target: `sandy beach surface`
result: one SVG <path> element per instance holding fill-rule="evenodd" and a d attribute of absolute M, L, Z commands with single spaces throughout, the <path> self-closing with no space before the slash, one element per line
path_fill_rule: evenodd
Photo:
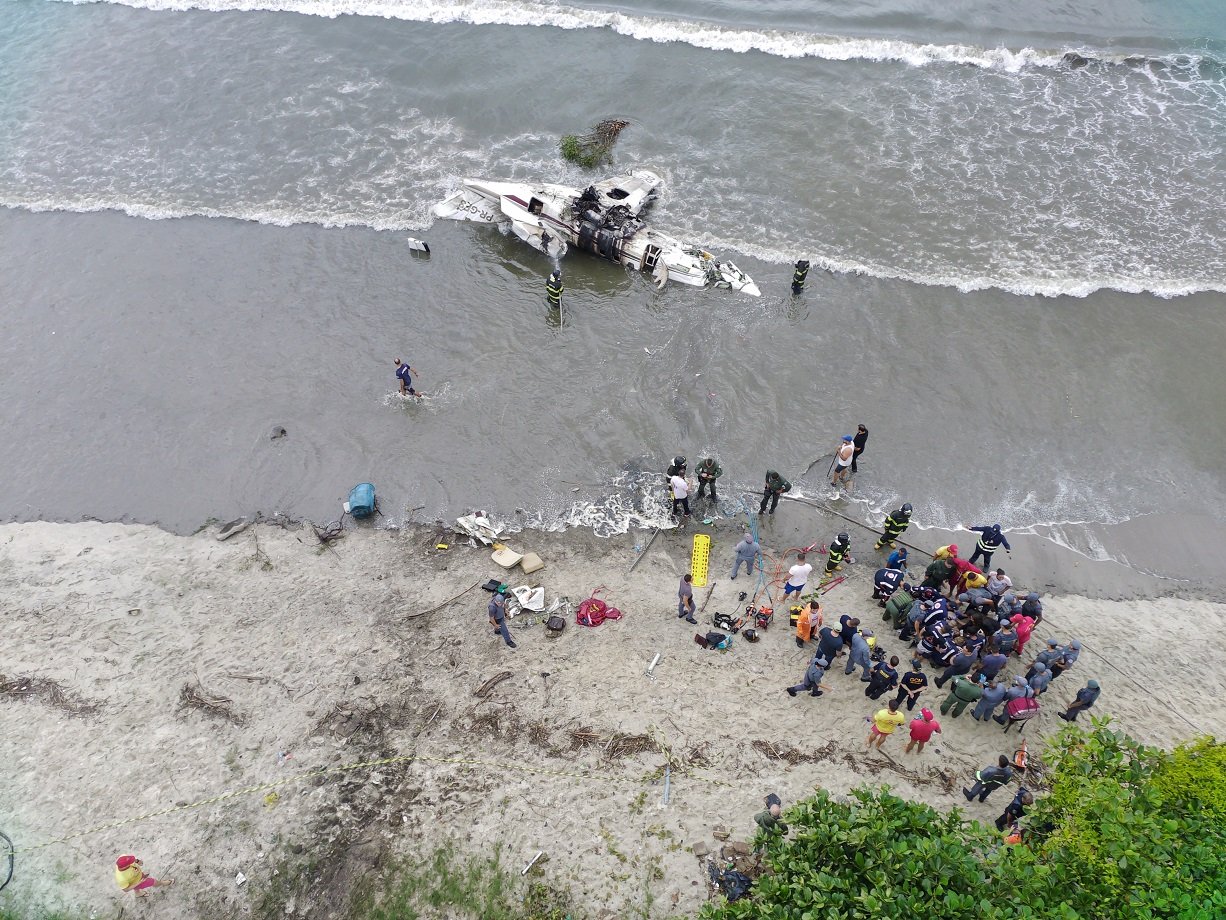
<path fill-rule="evenodd" d="M 486 579 L 504 577 L 485 547 L 435 548 L 445 531 L 427 525 L 393 532 L 360 528 L 324 548 L 308 528 L 257 525 L 222 543 L 214 526 L 188 537 L 135 525 L 25 523 L 0 526 L 0 589 L 7 629 L 0 651 L 2 745 L 8 776 L 0 788 L 1 828 L 17 846 L 15 876 L 0 905 L 32 911 L 73 909 L 92 917 L 209 918 L 262 916 L 273 904 L 286 917 L 336 917 L 351 892 L 401 857 L 419 860 L 446 843 L 465 853 L 499 853 L 517 869 L 543 850 L 545 880 L 570 890 L 589 916 L 661 916 L 692 911 L 710 895 L 704 864 L 691 852 L 720 826 L 745 841 L 769 791 L 790 803 L 820 786 L 838 793 L 860 784 L 887 784 L 904 796 L 989 821 L 1008 803 L 1004 793 L 968 807 L 960 791 L 972 771 L 1017 748 L 1018 734 L 962 718 L 940 718 L 945 729 L 922 755 L 904 756 L 901 735 L 867 755 L 865 716 L 884 704 L 866 699 L 859 679 L 832 668 L 825 697 L 790 699 L 782 688 L 799 681 L 810 653 L 796 648 L 782 608 L 762 641 L 713 652 L 693 642 L 716 611 L 734 612 L 756 579 L 727 577 L 739 523 L 661 532 L 632 571 L 644 533 L 600 540 L 582 532 L 514 534 L 508 544 L 541 554 L 544 570 L 504 578 L 577 603 L 599 585 L 626 617 L 591 630 L 572 623 L 554 640 L 538 625 L 513 628 L 517 650 L 492 636 L 486 621 Z M 1063 705 L 1092 676 L 1104 686 L 1097 710 L 1143 741 L 1168 746 L 1226 719 L 1225 606 L 1165 582 L 1116 581 L 1112 571 L 1069 554 L 1027 558 L 1025 540 L 1008 562 L 1018 586 L 1042 588 L 1047 613 L 1030 650 L 1050 636 L 1087 645 L 1078 666 L 1055 681 L 1042 718 L 1025 733 L 1034 755 Z M 852 535 L 861 558 L 824 598 L 827 622 L 847 612 L 882 628 L 869 583 L 878 564 L 863 533 Z M 698 588 L 699 627 L 676 619 L 676 582 L 689 568 L 692 534 L 712 534 L 712 589 Z M 809 532 L 837 533 L 839 521 L 787 502 L 763 536 L 763 546 L 780 559 Z M 176 885 L 135 907 L 111 880 L 113 859 L 134 851 L 154 876 L 175 877 Z M 887 652 L 904 654 L 903 643 L 879 628 Z M 401 760 L 321 774 L 319 770 L 389 758 Z M 931 688 L 925 698 L 934 709 L 946 693 Z M 661 773 L 670 761 L 668 801 Z"/>

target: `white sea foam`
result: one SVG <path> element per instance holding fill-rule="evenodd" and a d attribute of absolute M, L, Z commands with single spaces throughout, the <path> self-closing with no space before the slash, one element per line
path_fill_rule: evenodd
<path fill-rule="evenodd" d="M 834 61 L 893 61 L 915 66 L 958 64 L 1008 71 L 1065 65 L 1065 50 L 988 48 L 967 44 L 929 44 L 889 39 L 826 35 L 790 30 L 753 29 L 693 20 L 656 17 L 524 0 L 63 0 L 74 3 L 116 2 L 131 7 L 156 11 L 262 11 L 287 12 L 331 18 L 356 15 L 441 24 L 452 23 L 556 28 L 569 30 L 606 29 L 637 40 L 664 43 L 683 43 L 702 49 L 740 53 L 757 52 L 784 58 L 815 58 Z M 1113 61 L 1090 49 L 1077 49 L 1071 52 L 1090 62 Z M 1172 63 L 1193 67 L 1198 59 L 1187 54 L 1171 57 Z"/>
<path fill-rule="evenodd" d="M 1160 279 L 1109 274 L 1059 277 L 1046 276 L 959 274 L 950 266 L 929 272 L 915 271 L 873 262 L 828 258 L 811 252 L 805 244 L 782 247 L 767 247 L 740 240 L 703 238 L 703 245 L 718 252 L 736 251 L 768 263 L 791 264 L 798 253 L 807 254 L 814 266 L 838 274 L 848 274 L 934 286 L 950 287 L 964 293 L 993 289 L 1021 295 L 1086 297 L 1100 290 L 1150 294 L 1162 298 L 1172 298 L 1204 292 L 1226 293 L 1226 279 Z M 245 221 L 280 227 L 315 225 L 328 229 L 363 227 L 380 231 L 419 232 L 429 229 L 433 221 L 424 207 L 402 212 L 380 214 L 375 210 L 334 211 L 284 207 L 192 207 L 98 195 L 72 199 L 48 197 L 0 197 L 0 207 L 37 213 L 48 212 L 90 213 L 114 211 L 140 219 L 163 220 L 199 217 Z"/>
<path fill-rule="evenodd" d="M 836 274 L 851 274 L 884 279 L 899 280 L 928 286 L 951 287 L 962 293 L 996 289 L 1019 295 L 1052 297 L 1067 296 L 1084 298 L 1100 290 L 1112 290 L 1128 293 L 1148 293 L 1163 298 L 1181 297 L 1200 292 L 1226 292 L 1226 279 L 1173 278 L 1169 279 L 1155 278 L 1145 275 L 1132 276 L 1110 273 L 1100 273 L 1081 276 L 1070 274 L 1063 277 L 1051 274 L 1029 276 L 1021 273 L 981 274 L 960 274 L 951 267 L 929 271 L 910 270 L 873 261 L 832 257 L 812 250 L 808 244 L 801 242 L 791 246 L 766 246 L 739 239 L 724 239 L 703 237 L 703 246 L 715 250 L 731 249 L 765 262 L 791 265 L 800 254 L 809 259 L 814 269 L 823 269 Z"/>
<path fill-rule="evenodd" d="M 310 224 L 329 229 L 364 227 L 377 230 L 400 231 L 424 230 L 433 222 L 424 211 L 420 218 L 403 214 L 382 216 L 363 213 L 320 212 L 289 207 L 234 207 L 226 208 L 186 207 L 150 201 L 140 201 L 96 195 L 66 201 L 47 197 L 15 198 L 0 198 L 0 207 L 37 213 L 52 212 L 89 213 L 112 211 L 147 220 L 166 220 L 200 217 L 246 221 L 272 226 L 287 227 Z"/>

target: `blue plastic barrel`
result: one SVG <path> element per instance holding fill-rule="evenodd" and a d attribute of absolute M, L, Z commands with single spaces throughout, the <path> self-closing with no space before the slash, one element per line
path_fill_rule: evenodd
<path fill-rule="evenodd" d="M 370 483 L 360 483 L 353 488 L 349 494 L 348 501 L 350 513 L 356 519 L 368 518 L 375 513 L 375 486 Z"/>

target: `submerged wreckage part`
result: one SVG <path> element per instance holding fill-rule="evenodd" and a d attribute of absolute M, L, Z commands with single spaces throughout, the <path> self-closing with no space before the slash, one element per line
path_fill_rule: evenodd
<path fill-rule="evenodd" d="M 512 232 L 541 252 L 558 259 L 570 246 L 652 276 L 659 288 L 671 280 L 693 286 L 722 288 L 758 296 L 760 292 L 751 278 L 730 261 L 716 259 L 711 253 L 648 227 L 639 215 L 655 198 L 662 179 L 651 171 L 641 170 L 626 176 L 615 177 L 595 184 L 582 191 L 567 186 L 464 179 L 463 188 L 433 208 L 436 217 L 496 224 L 509 224 Z"/>

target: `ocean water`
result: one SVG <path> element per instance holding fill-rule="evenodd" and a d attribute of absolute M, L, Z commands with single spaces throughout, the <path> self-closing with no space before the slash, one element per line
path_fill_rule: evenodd
<path fill-rule="evenodd" d="M 538 527 L 577 522 L 606 533 L 656 523 L 663 512 L 656 474 L 673 453 L 722 458 L 728 514 L 770 465 L 814 495 L 835 439 L 863 421 L 872 433 L 856 495 L 863 515 L 904 499 L 933 527 L 997 520 L 1013 529 L 1066 528 L 1211 507 L 1226 499 L 1223 346 L 1226 342 L 1226 22 L 1211 1 L 1174 3 L 660 2 L 612 5 L 488 0 L 222 0 L 91 3 L 0 1 L 0 250 L 0 353 L 9 381 L 0 411 L 1 516 L 127 518 L 188 531 L 207 517 L 264 511 L 331 520 L 352 483 L 374 480 L 390 518 L 450 516 L 476 506 Z M 564 258 L 567 300 L 561 319 L 542 302 L 549 261 L 495 228 L 433 222 L 429 209 L 468 175 L 585 183 L 598 176 L 560 161 L 557 139 L 612 114 L 630 120 L 608 172 L 651 167 L 668 181 L 651 222 L 738 261 L 763 287 L 762 299 L 670 287 L 658 293 L 643 279 L 576 253 Z M 433 399 L 418 405 L 393 399 L 392 357 L 410 360 Z M 803 297 L 787 291 L 793 260 L 815 264 Z M 431 242 L 429 259 L 408 252 L 408 235 Z"/>

